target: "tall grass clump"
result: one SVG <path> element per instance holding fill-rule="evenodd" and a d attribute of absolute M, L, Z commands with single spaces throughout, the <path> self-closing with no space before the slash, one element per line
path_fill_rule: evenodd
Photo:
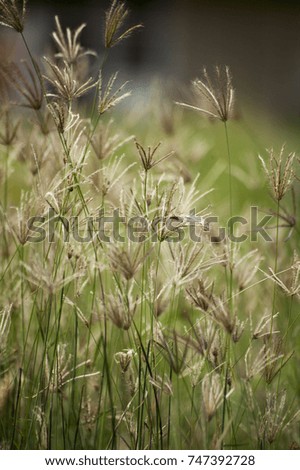
<path fill-rule="evenodd" d="M 285 146 L 279 146 L 274 133 L 273 149 L 263 151 L 255 139 L 250 138 L 242 121 L 235 121 L 233 81 L 228 67 L 218 67 L 193 82 L 194 100 L 191 104 L 154 100 L 137 113 L 125 105 L 136 100 L 133 83 L 121 82 L 117 71 L 109 75 L 107 64 L 117 45 L 132 35 L 140 33 L 141 25 L 127 26 L 129 12 L 124 2 L 113 0 L 105 15 L 103 43 L 96 52 L 84 48 L 80 38 L 85 25 L 65 30 L 58 16 L 54 18 L 53 53 L 37 60 L 26 37 L 26 2 L 0 1 L 1 24 L 14 29 L 24 47 L 24 61 L 17 63 L 3 59 L 0 66 L 0 177 L 1 183 L 0 206 L 0 445 L 2 449 L 274 449 L 299 448 L 299 299 L 300 295 L 299 226 L 296 209 L 299 196 L 299 158 Z"/>

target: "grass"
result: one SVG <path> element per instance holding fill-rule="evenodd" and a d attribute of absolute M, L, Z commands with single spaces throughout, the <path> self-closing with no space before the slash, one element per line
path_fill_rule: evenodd
<path fill-rule="evenodd" d="M 17 73 L 18 67 L 3 63 L 0 70 L 2 109 L 0 125 L 1 202 L 0 315 L 0 446 L 4 449 L 285 449 L 299 448 L 299 275 L 299 224 L 296 214 L 299 195 L 299 164 L 289 145 L 281 148 L 275 123 L 272 133 L 254 118 L 234 120 L 233 91 L 229 68 L 215 70 L 215 80 L 206 72 L 198 82 L 193 109 L 153 99 L 149 106 L 137 102 L 138 113 L 118 104 L 126 99 L 136 100 L 133 89 L 131 98 L 125 85 L 117 86 L 117 76 L 106 76 L 106 64 L 115 46 L 138 28 L 125 29 L 123 24 L 127 15 L 125 5 L 114 1 L 105 17 L 105 51 L 99 59 L 98 76 L 89 80 L 89 64 L 96 60 L 79 42 L 80 31 L 64 33 L 57 18 L 54 41 L 58 54 L 45 62 L 33 59 L 24 29 L 24 14 L 13 0 L 2 9 L 2 22 L 16 30 L 28 54 L 27 72 Z M 258 224 L 268 214 L 265 230 L 270 239 L 266 241 Z M 298 148 L 297 134 L 289 130 L 291 146 Z M 239 217 L 233 226 L 231 215 Z M 231 239 L 233 233 L 244 240 Z M 73 40 L 64 42 L 65 33 Z M 17 100 L 27 107 L 15 106 Z M 83 94 L 93 97 L 84 101 Z"/>

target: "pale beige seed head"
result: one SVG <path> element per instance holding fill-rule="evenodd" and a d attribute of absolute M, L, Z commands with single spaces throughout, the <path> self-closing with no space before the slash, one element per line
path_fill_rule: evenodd
<path fill-rule="evenodd" d="M 106 12 L 104 41 L 106 49 L 112 48 L 123 40 L 130 36 L 134 31 L 142 27 L 142 24 L 135 25 L 129 28 L 122 32 L 120 31 L 124 24 L 129 13 L 129 11 L 126 7 L 124 2 L 119 0 L 113 0 L 110 7 Z"/>
<path fill-rule="evenodd" d="M 7 342 L 7 340 L 10 328 L 11 321 L 12 305 L 8 305 L 4 309 L 0 311 L 0 354 L 1 362 L 3 362 L 3 354 L 5 353 Z"/>
<path fill-rule="evenodd" d="M 111 118 L 107 124 L 102 121 L 100 121 L 96 131 L 92 139 L 91 140 L 91 144 L 98 160 L 102 161 L 116 154 L 117 151 L 133 139 L 133 135 L 123 139 L 113 128 L 113 121 Z"/>
<path fill-rule="evenodd" d="M 44 75 L 44 78 L 53 86 L 53 91 L 46 94 L 49 98 L 53 97 L 56 99 L 63 100 L 69 103 L 83 95 L 96 86 L 96 84 L 91 77 L 83 83 L 81 83 L 78 81 L 73 67 L 69 66 L 66 62 L 61 66 L 57 65 L 47 58 L 45 56 L 45 60 L 49 67 L 50 75 Z"/>
<path fill-rule="evenodd" d="M 26 4 L 27 0 L 22 0 L 22 5 L 23 6 L 19 7 L 20 2 L 17 0 L 0 0 L 0 24 L 9 27 L 13 29 L 19 33 L 22 33 L 24 29 L 24 22 L 26 11 Z"/>
<path fill-rule="evenodd" d="M 206 312 L 211 304 L 213 297 L 213 284 L 208 282 L 208 281 L 201 278 L 197 278 L 194 283 L 187 287 L 186 290 L 187 297 L 190 302 L 195 306 L 201 310 Z"/>
<path fill-rule="evenodd" d="M 41 208 L 41 201 L 39 198 L 35 198 L 33 194 L 29 192 L 22 191 L 20 203 L 18 207 L 12 207 L 13 211 L 7 219 L 9 230 L 18 241 L 21 245 L 25 245 L 27 242 L 31 232 L 31 226 L 29 222 L 32 216 L 40 212 Z"/>
<path fill-rule="evenodd" d="M 4 110 L 0 114 L 0 118 L 1 128 L 4 129 L 0 131 L 0 144 L 4 145 L 4 146 L 8 147 L 12 145 L 16 142 L 20 122 L 17 120 L 13 119 L 11 114 L 12 114 L 8 108 L 4 108 Z"/>
<path fill-rule="evenodd" d="M 137 300 L 133 300 L 131 288 L 124 298 L 119 292 L 112 294 L 108 294 L 106 297 L 105 305 L 103 305 L 106 313 L 114 325 L 121 329 L 125 330 L 125 331 L 129 329 L 132 323 L 133 318 L 136 311 L 137 305 Z"/>
<path fill-rule="evenodd" d="M 264 374 L 267 383 L 271 383 L 272 379 L 278 371 L 278 364 L 284 357 L 279 348 L 274 346 L 274 335 L 272 338 L 272 343 L 269 342 L 269 337 L 264 336 L 265 344 L 261 349 L 257 351 L 253 346 L 253 344 L 251 344 L 245 354 L 245 365 L 246 379 L 251 381 L 254 377 Z M 276 339 L 276 344 L 280 344 L 277 341 Z"/>
<path fill-rule="evenodd" d="M 215 415 L 218 409 L 223 401 L 224 389 L 224 385 L 221 378 L 218 374 L 214 372 L 205 376 L 202 381 L 202 400 L 204 412 L 206 417 L 207 421 L 211 421 L 211 420 Z M 227 394 L 227 399 L 232 392 L 232 390 Z"/>
<path fill-rule="evenodd" d="M 87 372 L 93 362 L 89 359 L 88 359 L 78 363 L 74 366 L 72 366 L 73 360 L 73 356 L 67 352 L 68 348 L 67 344 L 58 343 L 56 350 L 56 359 L 54 362 L 54 367 L 50 366 L 48 358 L 46 358 L 45 375 L 45 379 L 48 384 L 46 388 L 38 392 L 38 394 L 43 392 L 45 390 L 48 390 L 52 393 L 61 393 L 66 385 L 78 380 L 84 380 L 90 377 L 96 376 L 100 374 L 100 371 L 88 373 Z M 77 372 L 81 369 L 83 373 Z"/>
<path fill-rule="evenodd" d="M 268 440 L 269 444 L 272 444 L 276 439 L 286 428 L 292 424 L 292 422 L 299 421 L 300 410 L 293 413 L 290 405 L 287 401 L 287 395 L 286 390 L 277 391 L 276 393 L 268 391 L 266 395 L 266 404 L 265 413 L 260 416 L 261 420 L 259 430 L 260 437 Z"/>
<path fill-rule="evenodd" d="M 127 372 L 133 359 L 135 355 L 135 353 L 133 349 L 126 349 L 115 354 L 114 358 L 116 363 L 119 364 L 123 373 Z"/>
<path fill-rule="evenodd" d="M 0 382 L 0 413 L 4 413 L 5 409 L 10 406 L 10 404 L 13 399 L 15 383 L 15 372 L 14 370 L 10 368 L 10 370 L 6 372 L 2 373 L 1 371 Z M 1 450 L 3 450 L 3 448 L 1 445 Z"/>
<path fill-rule="evenodd" d="M 132 244 L 127 247 L 115 245 L 112 246 L 109 255 L 109 259 L 111 267 L 114 272 L 119 273 L 127 280 L 132 279 L 138 271 L 143 265 L 145 261 L 149 254 L 149 251 L 144 253 L 143 250 L 143 244 L 140 243 L 135 246 Z"/>
<path fill-rule="evenodd" d="M 25 101 L 19 104 L 25 107 L 30 108 L 36 111 L 42 107 L 43 99 L 43 93 L 41 88 L 40 83 L 37 79 L 36 75 L 26 61 L 23 61 L 24 67 L 24 71 L 16 64 L 14 62 L 10 63 L 6 63 L 1 64 L 0 74 L 4 77 Z M 37 64 L 34 65 L 38 68 Z"/>
<path fill-rule="evenodd" d="M 42 410 L 40 406 L 36 406 L 33 410 L 33 417 L 37 425 L 36 428 L 36 433 L 37 439 L 39 443 L 39 448 L 45 450 L 47 449 L 48 439 L 48 433 L 47 420 L 45 414 Z"/>
<path fill-rule="evenodd" d="M 297 252 L 295 250 L 294 254 L 293 263 L 286 273 L 286 279 L 284 280 L 279 277 L 273 270 L 270 266 L 269 269 L 272 275 L 270 279 L 274 281 L 283 291 L 286 295 L 291 296 L 295 296 L 300 297 L 300 258 Z"/>
<path fill-rule="evenodd" d="M 285 147 L 284 144 L 278 154 L 276 153 L 274 149 L 267 149 L 267 159 L 265 159 L 259 155 L 259 158 L 261 162 L 269 183 L 272 192 L 276 200 L 278 201 L 282 200 L 285 195 L 292 185 L 294 181 L 295 175 L 293 165 L 295 157 L 295 153 L 289 153 L 285 156 Z"/>
<path fill-rule="evenodd" d="M 106 112 L 117 105 L 126 98 L 131 95 L 131 91 L 123 93 L 123 90 L 126 86 L 128 82 L 125 82 L 114 91 L 112 90 L 118 75 L 118 71 L 110 77 L 105 87 L 103 85 L 103 81 L 102 72 L 100 71 L 98 83 L 98 111 L 100 115 L 104 114 Z"/>
<path fill-rule="evenodd" d="M 163 393 L 166 395 L 171 396 L 173 395 L 173 388 L 172 383 L 167 374 L 163 374 L 165 375 L 162 377 L 160 375 L 156 375 L 156 377 L 151 377 L 149 378 L 149 382 L 152 386 L 158 390 L 160 394 Z"/>
<path fill-rule="evenodd" d="M 53 100 L 52 102 L 47 105 L 50 113 L 54 121 L 56 128 L 59 133 L 60 134 L 64 134 L 68 119 L 68 115 L 69 113 L 66 105 L 64 101 L 62 100 Z"/>
<path fill-rule="evenodd" d="M 214 75 L 210 76 L 205 68 L 203 72 L 203 77 L 201 80 L 197 78 L 192 83 L 192 87 L 195 94 L 196 101 L 200 100 L 200 106 L 197 102 L 193 105 L 180 102 L 177 102 L 178 105 L 200 112 L 212 118 L 220 120 L 224 122 L 228 121 L 232 116 L 234 101 L 234 91 L 232 83 L 232 77 L 228 66 L 222 67 L 216 66 Z"/>
<path fill-rule="evenodd" d="M 64 61 L 69 65 L 72 65 L 78 62 L 79 59 L 85 56 L 90 55 L 96 55 L 95 52 L 85 49 L 81 44 L 79 40 L 82 30 L 86 27 L 85 23 L 80 26 L 73 32 L 67 27 L 65 34 L 61 26 L 58 16 L 55 16 L 56 30 L 52 34 L 52 36 L 59 52 L 54 55 Z"/>

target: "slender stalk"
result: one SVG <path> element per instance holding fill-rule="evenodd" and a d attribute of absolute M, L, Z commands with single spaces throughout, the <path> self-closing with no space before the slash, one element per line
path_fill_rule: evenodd
<path fill-rule="evenodd" d="M 8 164 L 10 152 L 10 147 L 8 144 L 6 147 L 4 167 L 4 184 L 3 189 L 4 193 L 3 200 L 3 206 L 4 212 L 5 212 L 7 208 L 8 192 Z"/>
<path fill-rule="evenodd" d="M 21 395 L 22 381 L 23 370 L 21 368 L 19 369 L 18 384 L 17 393 L 15 406 L 14 407 L 14 412 L 13 425 L 10 449 L 12 449 L 16 447 L 15 442 L 15 437 L 17 425 L 17 421 L 19 412 L 19 408 Z"/>
<path fill-rule="evenodd" d="M 233 215 L 233 207 L 232 186 L 232 166 L 231 159 L 232 161 L 229 142 L 229 138 L 227 122 L 225 120 L 224 124 L 225 134 L 226 144 L 228 163 L 228 180 L 229 200 L 229 213 L 231 219 Z M 231 224 L 229 228 L 231 235 L 232 226 Z"/>
<path fill-rule="evenodd" d="M 288 319 L 287 327 L 286 328 L 285 335 L 283 336 L 284 344 L 284 350 L 287 343 L 288 335 L 289 329 L 290 331 L 292 314 L 294 300 L 294 296 L 291 296 L 289 300 Z M 284 362 L 285 358 L 283 357 L 282 357 L 278 375 L 277 388 L 277 395 L 278 397 L 281 379 L 282 369 Z"/>
<path fill-rule="evenodd" d="M 232 221 L 233 211 L 232 188 L 232 175 L 231 154 L 229 142 L 229 138 L 227 124 L 224 120 L 224 125 L 226 145 L 227 150 L 228 166 L 228 180 L 229 202 L 229 213 L 230 219 L 227 224 L 228 230 L 229 242 L 229 287 L 228 291 L 229 303 L 229 311 L 231 317 L 233 313 L 233 261 L 232 238 Z M 225 363 L 224 386 L 223 393 L 222 416 L 221 433 L 224 434 L 226 419 L 227 397 L 228 383 L 230 367 L 230 336 L 226 333 L 225 348 Z M 224 444 L 222 440 L 221 446 L 222 450 Z"/>
<path fill-rule="evenodd" d="M 274 271 L 277 276 L 278 262 L 279 239 L 279 213 L 280 207 L 279 200 L 277 201 L 276 222 L 276 229 L 275 248 L 275 252 Z M 276 306 L 276 299 L 277 287 L 275 282 L 274 281 L 273 288 L 272 310 L 272 314 L 270 328 L 270 345 L 272 341 L 272 340 L 274 325 L 274 318 Z"/>

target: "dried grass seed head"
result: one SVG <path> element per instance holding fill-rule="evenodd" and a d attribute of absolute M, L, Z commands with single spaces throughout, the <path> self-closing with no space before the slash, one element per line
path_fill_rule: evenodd
<path fill-rule="evenodd" d="M 159 393 L 163 393 L 168 396 L 172 396 L 173 394 L 173 386 L 171 380 L 167 375 L 166 372 L 162 378 L 160 375 L 156 375 L 156 377 L 150 377 L 149 379 L 149 383 L 159 391 Z"/>
<path fill-rule="evenodd" d="M 79 379 L 85 379 L 89 377 L 96 376 L 100 374 L 99 372 L 86 373 L 87 369 L 91 366 L 92 361 L 89 359 L 72 366 L 73 359 L 72 355 L 67 353 L 68 345 L 66 344 L 58 343 L 56 351 L 56 359 L 54 362 L 54 366 L 55 367 L 51 368 L 48 360 L 46 357 L 46 362 L 45 373 L 48 384 L 47 388 L 38 392 L 40 393 L 47 389 L 53 393 L 62 392 L 63 387 L 69 383 L 75 381 Z M 77 370 L 83 367 L 83 374 L 77 375 Z"/>
<path fill-rule="evenodd" d="M 233 271 L 236 276 L 239 289 L 241 291 L 248 286 L 255 276 L 259 268 L 259 265 L 263 258 L 259 253 L 257 249 L 248 252 L 244 255 L 238 259 L 234 260 L 234 271 Z M 238 254 L 235 250 L 233 253 L 233 257 Z"/>
<path fill-rule="evenodd" d="M 203 75 L 203 79 L 201 80 L 197 78 L 192 83 L 193 90 L 196 94 L 196 98 L 200 98 L 200 106 L 183 103 L 176 103 L 179 105 L 192 110 L 198 111 L 212 118 L 220 120 L 224 122 L 228 121 L 232 115 L 234 100 L 234 91 L 232 83 L 232 77 L 228 66 L 222 67 L 216 66 L 214 75 L 212 77 L 208 74 L 206 69 L 204 67 Z"/>
<path fill-rule="evenodd" d="M 124 177 L 135 164 L 130 164 L 125 167 L 123 166 L 125 154 L 121 156 L 117 156 L 111 159 L 107 165 L 102 167 L 98 172 L 99 177 L 99 181 L 97 189 L 101 191 L 103 198 L 105 197 L 114 190 L 119 191 L 120 184 L 124 184 Z"/>
<path fill-rule="evenodd" d="M 185 370 L 187 366 L 187 361 L 188 355 L 190 351 L 190 346 L 189 342 L 184 339 L 174 330 L 171 336 L 167 336 L 161 329 L 161 333 L 156 343 L 161 349 L 162 354 L 174 372 L 181 375 Z"/>
<path fill-rule="evenodd" d="M 202 385 L 202 394 L 203 406 L 205 415 L 208 422 L 212 419 L 223 402 L 224 388 L 221 377 L 217 373 L 213 372 L 213 373 L 208 374 L 203 378 Z M 227 393 L 226 398 L 233 392 L 233 389 Z"/>
<path fill-rule="evenodd" d="M 122 93 L 124 89 L 128 82 L 124 82 L 117 90 L 113 92 L 112 90 L 118 75 L 118 71 L 110 77 L 107 84 L 105 88 L 103 86 L 103 82 L 102 71 L 100 71 L 98 85 L 98 111 L 100 115 L 104 114 L 107 111 L 114 107 L 126 98 L 131 95 L 131 91 Z"/>
<path fill-rule="evenodd" d="M 211 363 L 214 368 L 218 368 L 223 361 L 224 353 L 225 349 L 224 338 L 219 326 L 208 318 L 203 318 L 197 321 L 193 329 L 193 333 L 195 340 L 196 349 Z"/>
<path fill-rule="evenodd" d="M 157 151 L 161 144 L 161 142 L 160 142 L 156 145 L 153 147 L 147 146 L 147 150 L 136 140 L 135 139 L 135 144 L 139 154 L 143 168 L 144 168 L 145 172 L 149 171 L 152 168 L 168 158 L 172 155 L 174 155 L 174 152 L 172 151 L 168 153 L 164 156 L 158 159 L 159 160 L 154 160 L 154 157 Z"/>
<path fill-rule="evenodd" d="M 281 279 L 279 277 L 273 270 L 270 266 L 269 269 L 272 275 L 271 279 L 284 291 L 286 295 L 291 296 L 295 296 L 300 297 L 300 258 L 297 252 L 295 251 L 292 265 L 288 271 L 289 276 L 285 282 Z"/>
<path fill-rule="evenodd" d="M 129 289 L 128 293 L 123 296 L 119 290 L 114 294 L 108 294 L 106 297 L 106 302 L 103 306 L 108 316 L 111 320 L 114 325 L 121 329 L 125 330 L 125 331 L 129 329 L 132 323 L 133 318 L 136 311 L 137 305 L 137 300 L 133 300 L 132 289 Z"/>
<path fill-rule="evenodd" d="M 6 350 L 7 340 L 10 328 L 11 321 L 12 305 L 8 305 L 4 309 L 0 311 L 0 353 L 1 363 L 3 362 L 2 360 Z"/>
<path fill-rule="evenodd" d="M 126 349 L 124 350 L 119 352 L 114 355 L 115 362 L 120 365 L 121 369 L 123 373 L 127 372 L 130 366 L 133 359 L 136 354 L 133 349 Z"/>
<path fill-rule="evenodd" d="M 18 120 L 12 119 L 11 113 L 9 109 L 5 107 L 2 113 L 0 113 L 0 123 L 3 122 L 3 131 L 0 132 L 0 144 L 5 146 L 8 147 L 12 145 L 16 142 L 17 138 L 17 134 L 19 127 L 20 122 Z"/>
<path fill-rule="evenodd" d="M 17 64 L 13 63 L 2 64 L 0 72 L 9 82 L 15 89 L 26 101 L 20 105 L 37 111 L 42 107 L 43 99 L 43 92 L 40 85 L 40 81 L 39 81 L 26 60 L 21 61 L 24 65 L 24 72 Z"/>
<path fill-rule="evenodd" d="M 62 134 L 64 133 L 67 124 L 68 116 L 68 110 L 66 105 L 64 101 L 58 100 L 53 100 L 52 102 L 47 105 L 50 113 L 54 121 L 56 127 L 59 133 Z"/>
<path fill-rule="evenodd" d="M 268 391 L 266 398 L 266 409 L 264 415 L 261 415 L 261 422 L 259 430 L 260 437 L 264 439 L 266 438 L 271 445 L 281 433 L 296 420 L 299 420 L 300 409 L 293 414 L 290 406 L 287 402 L 287 395 L 286 390 L 278 391 L 276 393 Z"/>
<path fill-rule="evenodd" d="M 18 207 L 12 207 L 13 211 L 7 219 L 8 225 L 11 232 L 16 238 L 21 245 L 25 245 L 31 232 L 31 226 L 29 222 L 35 214 L 39 214 L 42 207 L 42 203 L 40 198 L 35 197 L 35 195 L 29 191 L 27 192 L 22 191 L 21 194 L 20 203 Z"/>
<path fill-rule="evenodd" d="M 140 242 L 135 248 L 130 244 L 127 248 L 123 246 L 113 245 L 110 250 L 109 255 L 110 264 L 113 271 L 117 273 L 121 273 L 127 281 L 133 278 L 138 271 L 143 265 L 150 252 L 143 253 L 143 246 Z"/>
<path fill-rule="evenodd" d="M 22 7 L 19 6 L 20 2 L 17 0 L 0 0 L 0 24 L 9 27 L 13 29 L 19 33 L 22 33 L 24 29 L 24 22 L 26 11 L 26 4 L 27 0 L 22 0 Z"/>
<path fill-rule="evenodd" d="M 255 350 L 252 343 L 245 353 L 245 366 L 246 380 L 252 380 L 256 376 L 260 375 L 264 375 L 267 383 L 269 384 L 277 373 L 278 372 L 277 363 L 284 358 L 284 354 L 281 353 L 281 347 L 280 340 L 273 339 L 277 337 L 272 336 L 272 343 L 269 342 L 269 338 L 266 336 L 264 336 L 265 344 L 261 347 L 259 351 Z M 275 341 L 276 341 L 276 345 L 274 346 Z"/>
<path fill-rule="evenodd" d="M 276 200 L 280 202 L 292 185 L 294 180 L 295 175 L 294 171 L 293 164 L 295 157 L 295 153 L 288 153 L 285 157 L 285 146 L 283 145 L 279 153 L 277 155 L 273 148 L 267 149 L 268 157 L 266 162 L 264 158 L 259 155 L 259 158 L 262 164 L 268 180 L 272 192 Z"/>
<path fill-rule="evenodd" d="M 79 83 L 74 72 L 74 68 L 70 66 L 65 62 L 64 62 L 63 66 L 59 66 L 54 63 L 49 59 L 45 57 L 45 60 L 49 67 L 50 71 L 50 76 L 44 75 L 44 77 L 53 87 L 53 93 L 47 93 L 47 97 L 53 97 L 56 99 L 62 99 L 69 103 L 83 95 L 96 86 L 96 84 L 91 77 L 83 83 Z"/>
<path fill-rule="evenodd" d="M 63 264 L 57 269 L 53 267 L 55 262 L 54 259 L 48 260 L 46 264 L 41 262 L 38 256 L 32 257 L 29 262 L 22 265 L 25 269 L 27 282 L 34 289 L 38 288 L 50 295 L 51 295 L 57 292 L 65 286 L 76 280 L 77 278 L 85 276 L 86 272 L 83 270 L 77 270 L 73 273 L 69 275 L 66 274 L 66 266 Z"/>
<path fill-rule="evenodd" d="M 128 17 L 129 11 L 126 7 L 124 2 L 119 0 L 113 0 L 110 7 L 106 12 L 105 25 L 105 32 L 104 37 L 105 47 L 108 49 L 113 47 L 128 37 L 136 30 L 142 27 L 142 24 L 135 25 L 127 29 L 122 33 L 120 31 L 124 24 L 127 17 Z"/>
<path fill-rule="evenodd" d="M 64 33 L 59 20 L 58 16 L 55 16 L 56 30 L 51 34 L 54 40 L 59 51 L 59 52 L 55 54 L 55 57 L 60 58 L 66 63 L 70 66 L 74 64 L 81 58 L 88 55 L 97 55 L 92 50 L 87 50 L 80 44 L 79 39 L 81 33 L 87 24 L 83 24 L 80 26 L 73 32 L 68 27 Z"/>
<path fill-rule="evenodd" d="M 206 280 L 200 278 L 195 280 L 195 282 L 186 288 L 187 297 L 191 302 L 195 306 L 201 310 L 206 312 L 211 304 L 213 297 L 213 290 L 214 288 L 213 283 L 210 283 Z"/>
<path fill-rule="evenodd" d="M 252 327 L 252 323 L 250 322 L 251 326 L 251 330 L 253 330 L 252 337 L 253 340 L 266 337 L 269 338 L 271 333 L 271 325 L 278 316 L 278 312 L 274 315 L 266 313 L 261 317 L 254 329 Z M 278 331 L 273 328 L 272 335 L 277 334 L 280 332 Z"/>
<path fill-rule="evenodd" d="M 133 136 L 128 137 L 123 139 L 120 135 L 112 130 L 113 122 L 111 118 L 108 123 L 100 121 L 96 132 L 91 140 L 91 144 L 95 153 L 96 157 L 101 161 L 112 156 L 116 154 L 117 151 L 127 143 L 132 140 Z"/>

